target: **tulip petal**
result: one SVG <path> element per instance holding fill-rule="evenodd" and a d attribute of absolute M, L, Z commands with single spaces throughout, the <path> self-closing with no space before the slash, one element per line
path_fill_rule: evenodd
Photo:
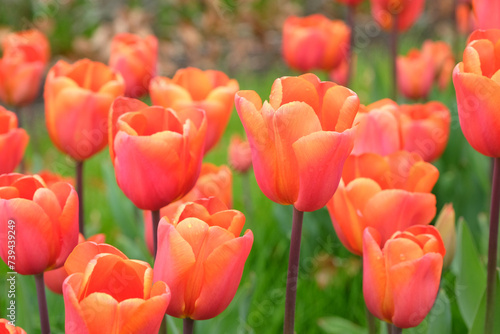
<path fill-rule="evenodd" d="M 84 311 L 80 306 L 78 298 L 78 294 L 80 289 L 83 275 L 82 273 L 77 273 L 70 276 L 64 281 L 63 286 L 63 291 L 65 310 L 65 333 L 86 334 L 90 334 L 84 319 Z"/>
<path fill-rule="evenodd" d="M 118 256 L 124 259 L 128 258 L 120 251 L 116 248 L 110 245 L 104 243 L 100 244 L 91 241 L 87 241 L 77 245 L 68 257 L 64 265 L 65 268 L 69 275 L 76 273 L 84 273 L 86 268 L 88 264 L 96 255 L 101 254 L 113 254 Z"/>

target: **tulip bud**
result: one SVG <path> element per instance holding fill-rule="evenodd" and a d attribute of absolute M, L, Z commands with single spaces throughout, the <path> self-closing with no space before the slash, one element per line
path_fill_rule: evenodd
<path fill-rule="evenodd" d="M 451 203 L 444 205 L 436 221 L 435 228 L 440 232 L 445 246 L 446 252 L 443 263 L 444 268 L 450 267 L 449 266 L 453 260 L 455 253 L 456 245 L 455 216 L 455 212 Z"/>
<path fill-rule="evenodd" d="M 244 140 L 238 135 L 232 135 L 228 151 L 228 157 L 229 163 L 232 168 L 238 172 L 243 173 L 247 172 L 251 168 L 252 164 L 252 160 L 251 151 L 250 145 L 248 141 Z"/>

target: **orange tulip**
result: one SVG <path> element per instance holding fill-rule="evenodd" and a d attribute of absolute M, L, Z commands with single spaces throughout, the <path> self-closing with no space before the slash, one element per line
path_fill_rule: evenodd
<path fill-rule="evenodd" d="M 451 79 L 454 66 L 455 66 L 455 61 L 452 49 L 451 49 L 450 45 L 443 41 L 434 41 L 428 40 L 424 42 L 422 49 L 422 53 L 431 55 L 434 62 L 434 67 L 435 77 L 434 79 L 437 84 L 439 89 L 442 90 L 446 89 Z"/>
<path fill-rule="evenodd" d="M 232 175 L 231 171 L 227 166 L 223 165 L 219 167 L 209 163 L 203 163 L 199 177 L 194 187 L 190 192 L 180 199 L 160 209 L 160 218 L 165 216 L 171 221 L 174 219 L 179 208 L 186 203 L 211 198 L 216 198 L 224 204 L 227 208 L 232 208 Z M 146 243 L 151 254 L 153 254 L 152 223 L 151 211 L 144 211 L 145 233 Z"/>
<path fill-rule="evenodd" d="M 430 92 L 435 76 L 433 55 L 419 51 L 418 49 L 412 49 L 407 56 L 397 56 L 397 66 L 398 84 L 400 92 L 406 97 L 410 99 L 417 99 L 426 98 Z"/>
<path fill-rule="evenodd" d="M 343 179 L 337 191 L 327 205 L 335 230 L 340 240 L 347 249 L 356 255 L 362 255 L 362 235 L 366 227 L 373 227 L 379 232 L 382 244 L 394 233 L 414 225 L 428 225 L 436 214 L 436 200 L 434 195 L 430 193 L 438 178 L 439 172 L 434 166 L 423 161 L 419 155 L 401 151 L 385 157 L 369 153 L 358 156 L 351 156 L 347 159 L 343 174 Z"/>
<path fill-rule="evenodd" d="M 3 56 L 0 60 L 0 99 L 7 104 L 15 106 L 22 106 L 30 104 L 35 99 L 38 94 L 44 68 L 49 60 L 50 54 L 50 48 L 46 37 L 41 33 L 35 30 L 30 30 L 21 32 L 8 34 L 2 43 L 3 51 Z"/>
<path fill-rule="evenodd" d="M 45 84 L 45 109 L 46 123 L 50 137 L 57 148 L 79 162 L 87 159 L 104 148 L 107 144 L 108 128 L 107 123 L 109 109 L 114 99 L 123 94 L 125 86 L 122 77 L 103 64 L 85 59 L 71 65 L 63 61 L 59 61 L 49 72 Z"/>
<path fill-rule="evenodd" d="M 172 79 L 161 77 L 154 78 L 151 82 L 150 89 L 150 93 L 153 104 L 171 108 L 182 113 L 185 109 L 198 108 L 205 110 L 207 121 L 207 131 L 205 147 L 205 154 L 217 144 L 225 130 L 229 121 L 233 107 L 234 99 L 234 95 L 239 88 L 237 81 L 233 79 L 229 79 L 223 72 L 212 70 L 203 71 L 196 68 L 187 68 L 178 70 Z"/>
<path fill-rule="evenodd" d="M 397 21 L 397 27 L 399 31 L 404 31 L 410 28 L 420 16 L 424 8 L 425 0 L 371 0 L 372 15 L 374 18 L 383 29 L 391 30 L 395 21 Z"/>
<path fill-rule="evenodd" d="M 402 105 L 400 108 L 399 118 L 401 130 L 402 149 L 411 152 L 416 152 L 426 161 L 430 162 L 435 160 L 441 156 L 445 149 L 448 141 L 450 130 L 451 116 L 449 109 L 443 104 L 439 102 L 430 102 L 425 104 L 407 105 Z"/>
<path fill-rule="evenodd" d="M 328 71 L 338 66 L 349 54 L 350 29 L 343 21 L 337 20 L 331 20 L 320 14 L 315 14 L 303 18 L 291 16 L 286 19 L 283 28 L 283 32 L 282 51 L 284 59 L 289 66 L 294 69 L 305 72 L 315 69 L 320 69 Z"/>
<path fill-rule="evenodd" d="M 50 186 L 55 183 L 60 182 L 65 182 L 71 184 L 74 188 L 75 184 L 75 181 L 73 177 L 66 177 L 53 172 L 46 170 L 44 170 L 37 173 L 37 175 L 41 177 L 47 186 Z"/>
<path fill-rule="evenodd" d="M 482 0 L 472 0 L 472 6 L 478 29 L 500 29 L 500 0 L 488 0 L 490 1 Z"/>
<path fill-rule="evenodd" d="M 65 279 L 69 276 L 64 266 L 60 267 L 60 268 L 44 272 L 44 280 L 46 287 L 50 289 L 52 292 L 63 295 L 62 286 Z M 105 239 L 105 234 L 97 234 L 92 236 L 87 239 L 88 241 L 92 241 L 98 244 L 104 243 Z M 79 233 L 78 244 L 85 242 L 85 237 Z"/>
<path fill-rule="evenodd" d="M 376 229 L 370 228 L 365 229 L 363 233 L 363 291 L 366 304 L 369 311 L 377 317 L 400 328 L 407 328 L 419 325 L 431 309 L 437 295 L 439 288 L 445 250 L 443 242 L 439 233 L 433 226 L 413 226 L 402 232 L 397 232 L 385 243 Z"/>
<path fill-rule="evenodd" d="M 251 150 L 249 142 L 247 140 L 243 140 L 239 135 L 232 135 L 228 151 L 228 158 L 230 166 L 236 171 L 240 173 L 245 173 L 251 168 L 252 164 Z"/>
<path fill-rule="evenodd" d="M 463 61 L 456 66 L 453 73 L 453 80 L 456 92 L 458 112 L 460 124 L 465 137 L 471 146 L 481 154 L 492 157 L 500 157 L 500 115 L 498 108 L 500 101 L 500 54 L 497 50 L 500 39 L 500 30 L 478 30 L 471 34 L 468 44 L 464 52 Z"/>
<path fill-rule="evenodd" d="M 157 282 L 153 285 L 153 271 L 148 263 L 141 261 L 128 259 L 116 254 L 102 253 L 95 256 L 85 267 L 83 271 L 73 273 L 64 281 L 63 290 L 65 305 L 65 333 L 86 333 L 90 334 L 107 333 L 125 333 L 142 334 L 157 333 L 170 300 L 170 290 L 164 282 Z M 65 266 L 71 265 L 69 257 Z"/>
<path fill-rule="evenodd" d="M 60 182 L 49 187 L 45 186 L 42 179 L 37 176 L 29 176 L 18 174 L 5 174 L 0 176 L 0 238 L 1 242 L 0 251 L 1 258 L 9 265 L 9 261 L 14 262 L 14 270 L 20 274 L 26 275 L 39 274 L 45 271 L 57 268 L 63 265 L 65 260 L 76 245 L 78 240 L 78 198 L 76 192 L 70 184 Z M 14 243 L 9 242 L 11 235 L 15 235 Z"/>
<path fill-rule="evenodd" d="M 115 100 L 111 107 L 110 116 L 110 151 L 118 185 L 129 199 L 139 208 L 145 210 L 157 210 L 176 200 L 181 198 L 193 188 L 200 172 L 207 123 L 204 111 L 197 109 L 185 110 L 181 113 L 158 106 L 149 107 L 141 101 L 122 97 Z"/>
<path fill-rule="evenodd" d="M 29 137 L 25 130 L 17 127 L 17 118 L 14 113 L 5 109 L 4 107 L 0 106 L 0 174 L 11 173 L 21 161 L 25 150 L 29 140 Z"/>
<path fill-rule="evenodd" d="M 330 82 L 320 82 L 319 78 L 311 73 L 297 77 L 285 77 L 275 80 L 271 90 L 270 100 L 263 103 L 255 91 L 241 91 L 236 94 L 236 107 L 250 143 L 254 170 L 257 181 L 261 190 L 269 199 L 280 204 L 293 204 L 298 211 L 312 211 L 322 208 L 332 196 L 339 183 L 344 162 L 353 148 L 355 132 L 351 127 L 359 106 L 359 99 L 353 91 Z"/>
<path fill-rule="evenodd" d="M 471 31 L 475 30 L 476 24 L 475 19 L 473 13 L 472 4 L 472 0 L 460 0 L 457 5 L 455 11 L 455 15 L 457 24 L 457 28 L 460 33 L 464 35 L 469 35 Z"/>
<path fill-rule="evenodd" d="M 160 222 L 158 230 L 158 250 L 154 270 L 154 281 L 163 281 L 168 284 L 172 292 L 172 299 L 167 309 L 166 313 L 175 317 L 202 320 L 212 318 L 221 313 L 229 304 L 235 295 L 241 278 L 245 263 L 253 243 L 253 233 L 248 229 L 243 236 L 239 237 L 244 224 L 245 218 L 241 212 L 234 210 L 225 210 L 214 212 L 208 212 L 202 205 L 194 203 L 187 203 L 171 224 L 164 216 Z"/>
<path fill-rule="evenodd" d="M 142 38 L 137 35 L 125 33 L 115 35 L 111 43 L 111 50 L 109 62 L 110 67 L 121 74 L 126 84 L 125 94 L 130 97 L 139 97 L 147 93 L 149 88 L 149 84 L 152 78 L 156 76 L 156 72 L 158 53 L 158 41 L 156 37 L 152 35 Z"/>
<path fill-rule="evenodd" d="M 4 319 L 0 319 L 0 333 L 5 334 L 26 334 L 26 333 L 22 328 L 14 326 L 8 320 Z"/>

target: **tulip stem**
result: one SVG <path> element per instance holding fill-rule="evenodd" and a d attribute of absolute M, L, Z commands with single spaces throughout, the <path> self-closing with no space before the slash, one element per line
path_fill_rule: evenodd
<path fill-rule="evenodd" d="M 83 188 L 83 161 L 77 161 L 76 164 L 76 176 L 77 180 L 76 181 L 77 183 L 76 188 L 78 196 L 79 204 L 79 231 L 85 238 L 84 227 L 84 209 Z"/>
<path fill-rule="evenodd" d="M 402 333 L 402 329 L 398 327 L 397 328 L 394 324 L 391 326 L 392 328 L 391 334 L 400 334 Z"/>
<path fill-rule="evenodd" d="M 288 272 L 287 277 L 285 306 L 284 329 L 283 334 L 293 334 L 294 330 L 295 310 L 297 285 L 298 279 L 300 250 L 303 216 L 304 212 L 297 210 L 294 206 L 293 215 L 291 239 L 289 257 Z"/>
<path fill-rule="evenodd" d="M 490 220 L 488 259 L 487 285 L 486 292 L 486 308 L 485 329 L 484 333 L 488 334 L 492 334 L 494 330 L 495 310 L 496 285 L 498 237 L 499 223 L 500 197 L 500 158 L 495 158 L 494 162 L 491 199 Z"/>
<path fill-rule="evenodd" d="M 252 213 L 253 215 L 252 204 L 251 194 L 250 177 L 250 173 L 251 172 L 247 171 L 243 173 L 242 174 L 242 180 L 243 200 L 245 209 L 247 213 Z"/>
<path fill-rule="evenodd" d="M 348 61 L 348 71 L 346 83 L 346 86 L 349 87 L 351 82 L 352 77 L 353 63 L 353 52 L 355 45 L 355 20 L 356 6 L 352 5 L 354 6 L 349 5 L 347 11 L 347 22 L 349 27 L 351 31 L 350 38 L 350 43 L 347 57 Z"/>
<path fill-rule="evenodd" d="M 371 334 L 376 334 L 377 332 L 376 324 L 374 315 L 371 313 L 365 305 L 366 317 L 368 328 L 368 333 Z"/>
<path fill-rule="evenodd" d="M 387 324 L 387 334 L 392 334 L 392 324 L 388 323 Z"/>
<path fill-rule="evenodd" d="M 184 318 L 183 321 L 183 334 L 193 334 L 194 328 L 194 320 L 190 318 Z"/>
<path fill-rule="evenodd" d="M 391 41 L 391 52 L 392 64 L 393 84 L 392 99 L 397 102 L 398 94 L 398 90 L 397 69 L 397 65 L 398 43 L 398 15 L 392 15 L 393 20 L 392 21 L 392 29 L 390 41 Z"/>
<path fill-rule="evenodd" d="M 152 211 L 151 212 L 152 216 L 153 230 L 153 235 L 154 255 L 154 259 L 156 259 L 157 250 L 158 246 L 157 235 L 158 231 L 158 227 L 160 219 L 160 210 L 154 210 Z"/>
<path fill-rule="evenodd" d="M 49 321 L 47 304 L 45 292 L 44 275 L 42 273 L 34 275 L 35 279 L 37 293 L 39 309 L 40 320 L 41 328 L 41 334 L 50 334 L 50 326 Z"/>

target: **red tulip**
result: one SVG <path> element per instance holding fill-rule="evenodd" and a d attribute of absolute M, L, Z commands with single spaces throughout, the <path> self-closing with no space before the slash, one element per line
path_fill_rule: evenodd
<path fill-rule="evenodd" d="M 50 137 L 57 148 L 76 160 L 81 161 L 87 159 L 101 150 L 106 146 L 108 135 L 108 115 L 109 109 L 114 99 L 123 94 L 125 86 L 122 77 L 103 64 L 85 59 L 71 65 L 63 61 L 59 61 L 49 72 L 46 81 L 44 94 L 46 123 Z"/>
<path fill-rule="evenodd" d="M 416 49 L 412 49 L 407 56 L 397 56 L 397 68 L 398 80 L 397 80 L 400 92 L 406 97 L 410 99 L 419 99 L 427 97 L 431 90 L 435 75 L 433 55 L 428 53 L 421 52 Z"/>
<path fill-rule="evenodd" d="M 149 88 L 149 84 L 151 80 L 156 74 L 158 51 L 158 41 L 156 37 L 152 35 L 142 38 L 137 35 L 126 33 L 114 35 L 111 45 L 111 52 L 109 62 L 110 67 L 121 74 L 125 82 L 126 87 L 125 91 L 125 95 L 135 98 L 143 95 L 147 93 Z"/>
<path fill-rule="evenodd" d="M 314 74 L 308 74 L 298 77 L 285 77 L 275 80 L 271 92 L 270 99 L 263 104 L 255 91 L 241 91 L 236 94 L 236 107 L 247 134 L 252 151 L 252 160 L 257 181 L 263 193 L 270 199 L 280 204 L 293 204 L 298 211 L 312 211 L 322 208 L 332 196 L 339 183 L 344 162 L 352 150 L 355 132 L 351 127 L 359 106 L 358 97 L 353 91 L 330 82 L 321 82 Z"/>
<path fill-rule="evenodd" d="M 478 29 L 500 29 L 500 0 L 488 0 L 490 1 L 482 0 L 472 0 L 472 6 Z"/>
<path fill-rule="evenodd" d="M 471 146 L 481 154 L 492 157 L 500 157 L 500 114 L 497 109 L 500 104 L 500 77 L 499 73 L 500 65 L 500 53 L 496 51 L 500 38 L 500 30 L 478 30 L 471 34 L 467 47 L 464 52 L 463 61 L 456 66 L 453 73 L 453 80 L 456 92 L 458 112 L 460 124 L 465 137 Z"/>
<path fill-rule="evenodd" d="M 65 333 L 86 333 L 90 334 L 107 333 L 125 333 L 144 334 L 157 333 L 170 300 L 170 290 L 164 282 L 157 282 L 153 285 L 153 271 L 147 262 L 127 259 L 115 254 L 103 253 L 97 255 L 88 262 L 83 271 L 73 273 L 64 281 L 63 290 L 65 305 Z M 71 265 L 69 257 L 65 266 Z"/>
<path fill-rule="evenodd" d="M 22 328 L 12 325 L 11 322 L 5 319 L 0 319 L 0 333 L 5 334 L 26 334 L 26 333 Z"/>
<path fill-rule="evenodd" d="M 378 230 L 382 243 L 389 239 L 393 233 L 413 225 L 428 225 L 436 214 L 436 200 L 431 191 L 438 178 L 439 172 L 434 166 L 423 161 L 419 155 L 401 151 L 385 157 L 369 153 L 358 156 L 351 156 L 347 159 L 339 188 L 327 205 L 336 233 L 345 247 L 354 254 L 361 255 L 363 251 L 362 244 L 362 234 L 366 227 L 372 227 Z"/>
<path fill-rule="evenodd" d="M 76 192 L 70 184 L 60 182 L 46 188 L 42 179 L 37 176 L 29 176 L 18 174 L 5 174 L 0 176 L 0 256 L 9 266 L 9 261 L 14 262 L 14 270 L 20 274 L 27 275 L 37 274 L 62 266 L 69 254 L 77 244 L 78 238 L 78 200 Z M 7 241 L 11 241 L 14 234 L 14 243 Z"/>
<path fill-rule="evenodd" d="M 443 242 L 439 233 L 433 226 L 413 226 L 402 232 L 397 232 L 385 243 L 376 229 L 370 228 L 365 229 L 363 235 L 363 293 L 368 310 L 378 318 L 393 324 L 400 328 L 407 328 L 419 325 L 431 309 L 437 295 L 439 288 L 445 250 Z"/>
<path fill-rule="evenodd" d="M 244 140 L 238 135 L 232 135 L 228 151 L 228 158 L 230 166 L 236 171 L 240 173 L 246 173 L 250 169 L 252 165 L 251 150 L 250 145 L 248 141 Z"/>
<path fill-rule="evenodd" d="M 45 36 L 41 33 L 35 30 L 29 30 L 21 32 L 8 34 L 2 43 L 3 51 L 3 56 L 0 60 L 0 99 L 7 104 L 15 106 L 22 106 L 30 104 L 35 99 L 38 94 L 44 68 L 47 63 L 50 56 L 50 50 L 48 42 Z"/>
<path fill-rule="evenodd" d="M 223 165 L 219 167 L 209 163 L 203 163 L 199 177 L 194 187 L 190 192 L 180 199 L 160 209 L 160 218 L 165 216 L 171 221 L 174 219 L 179 209 L 183 204 L 211 198 L 215 198 L 228 208 L 232 208 L 232 175 L 231 171 L 227 166 Z M 153 254 L 152 220 L 150 211 L 144 211 L 145 233 L 146 243 L 151 254 Z"/>
<path fill-rule="evenodd" d="M 394 23 L 397 19 L 397 27 L 399 31 L 404 31 L 410 28 L 419 17 L 423 11 L 425 2 L 424 0 L 371 0 L 372 15 L 382 28 L 388 30 L 392 29 Z"/>
<path fill-rule="evenodd" d="M 207 123 L 204 111 L 197 109 L 185 110 L 181 113 L 158 106 L 149 107 L 141 101 L 127 98 L 117 98 L 111 107 L 110 116 L 110 151 L 118 185 L 129 199 L 139 208 L 145 210 L 157 210 L 176 200 L 181 198 L 189 192 L 195 184 L 200 171 Z"/>
<path fill-rule="evenodd" d="M 207 119 L 207 131 L 205 147 L 205 154 L 217 144 L 226 128 L 230 118 L 233 107 L 234 99 L 234 95 L 239 88 L 237 81 L 233 79 L 229 79 L 223 72 L 211 70 L 205 71 L 195 68 L 190 67 L 178 70 L 172 79 L 161 77 L 154 78 L 151 82 L 150 89 L 150 93 L 153 104 L 171 108 L 181 113 L 186 109 L 199 108 L 205 111 Z"/>
<path fill-rule="evenodd" d="M 14 113 L 5 109 L 4 107 L 0 106 L 0 174 L 11 173 L 21 161 L 25 150 L 29 140 L 29 137 L 25 130 L 17 127 L 17 118 Z"/>
<path fill-rule="evenodd" d="M 337 67 L 349 54 L 350 29 L 343 21 L 337 20 L 331 20 L 320 14 L 315 14 L 303 18 L 291 16 L 286 19 L 283 28 L 283 34 L 282 51 L 284 59 L 291 68 L 304 72 L 316 69 L 320 69 L 328 71 Z"/>
<path fill-rule="evenodd" d="M 212 318 L 221 313 L 229 304 L 233 298 L 240 282 L 245 262 L 249 254 L 253 241 L 253 233 L 248 229 L 243 236 L 239 237 L 245 219 L 242 213 L 234 210 L 226 210 L 209 213 L 201 204 L 187 203 L 171 224 L 164 216 L 160 222 L 158 232 L 158 250 L 154 270 L 154 281 L 163 281 L 168 284 L 172 292 L 172 299 L 167 309 L 167 314 L 181 318 L 190 318 L 196 320 L 202 320 Z"/>

